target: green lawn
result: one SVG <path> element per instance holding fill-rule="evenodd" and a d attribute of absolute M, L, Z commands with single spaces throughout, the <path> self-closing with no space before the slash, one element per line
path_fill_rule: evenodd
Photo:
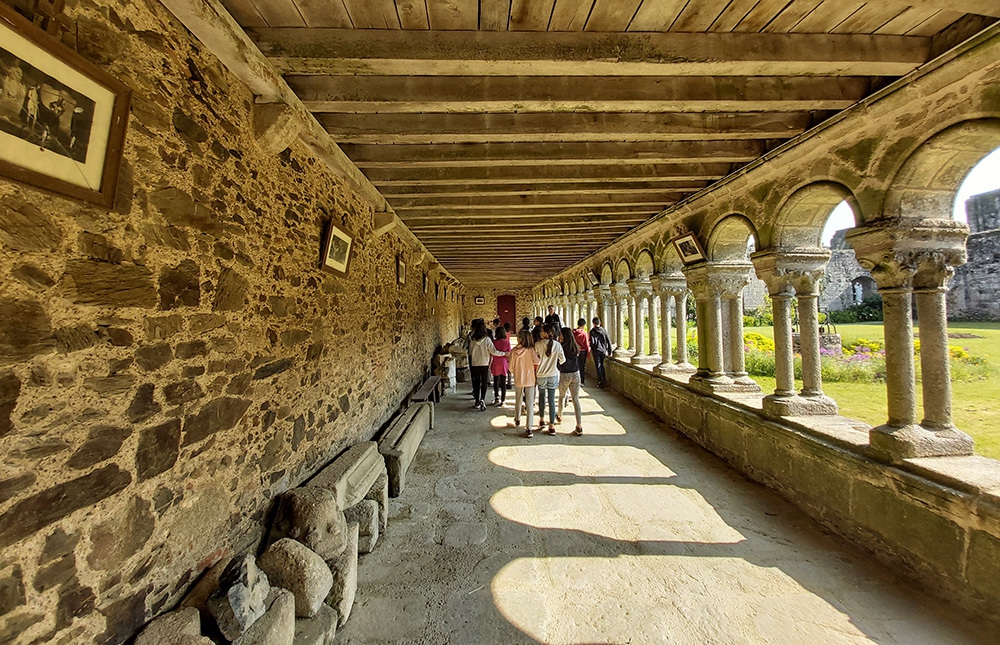
<path fill-rule="evenodd" d="M 968 382 L 953 383 L 953 416 L 956 426 L 974 438 L 978 454 L 1000 459 L 1000 378 Z M 886 392 L 884 383 L 823 383 L 824 391 L 837 401 L 842 415 L 877 426 L 886 420 Z M 982 338 L 951 339 L 949 344 L 965 348 L 973 355 L 987 357 L 992 364 L 1000 366 L 1000 323 L 949 323 L 949 334 L 972 334 Z M 845 343 L 855 339 L 884 340 L 882 323 L 858 323 L 836 326 Z M 767 393 L 775 389 L 774 378 L 753 376 Z M 745 332 L 756 332 L 773 339 L 772 327 L 747 327 Z M 918 406 L 921 398 L 918 386 Z"/>

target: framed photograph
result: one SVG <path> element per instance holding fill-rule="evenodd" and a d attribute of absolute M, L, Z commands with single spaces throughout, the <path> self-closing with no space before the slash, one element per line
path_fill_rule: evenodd
<path fill-rule="evenodd" d="M 398 255 L 396 259 L 396 263 L 397 279 L 398 284 L 406 284 L 406 265 L 402 255 Z"/>
<path fill-rule="evenodd" d="M 4 4 L 0 3 L 0 160 L 0 175 L 33 186 L 108 207 L 113 204 L 128 117 L 130 91 L 127 86 L 61 44 Z"/>
<path fill-rule="evenodd" d="M 352 236 L 331 220 L 327 222 L 322 241 L 322 256 L 321 269 L 343 274 L 347 274 L 353 240 Z"/>
<path fill-rule="evenodd" d="M 684 264 L 689 264 L 700 261 L 705 260 L 706 256 L 695 234 L 690 232 L 674 239 L 673 243 L 681 259 Z"/>
<path fill-rule="evenodd" d="M 485 297 L 481 296 L 476 296 L 474 299 L 474 304 L 477 305 L 485 305 Z"/>
<path fill-rule="evenodd" d="M 588 269 L 586 273 L 589 282 L 591 287 L 597 287 L 600 283 L 596 275 L 592 270 Z"/>

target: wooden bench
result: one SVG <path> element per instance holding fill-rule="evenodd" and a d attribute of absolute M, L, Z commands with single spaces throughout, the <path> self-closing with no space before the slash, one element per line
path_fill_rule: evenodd
<path fill-rule="evenodd" d="M 440 402 L 441 392 L 441 377 L 432 374 L 409 398 L 411 402 L 419 401 L 426 402 Z"/>

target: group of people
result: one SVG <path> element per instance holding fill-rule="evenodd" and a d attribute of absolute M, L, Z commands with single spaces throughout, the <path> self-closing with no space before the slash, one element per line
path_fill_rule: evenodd
<path fill-rule="evenodd" d="M 548 402 L 548 416 L 547 433 L 556 435 L 555 424 L 561 421 L 565 405 L 572 398 L 576 420 L 575 435 L 583 435 L 582 413 L 579 395 L 580 387 L 585 384 L 586 361 L 588 356 L 593 357 L 599 388 L 606 385 L 604 361 L 611 351 L 610 337 L 597 318 L 593 318 L 590 332 L 586 330 L 586 319 L 580 318 L 575 329 L 564 326 L 551 305 L 547 317 L 524 318 L 516 336 L 517 342 L 512 350 L 509 325 L 494 319 L 491 331 L 483 319 L 474 320 L 469 338 L 469 357 L 475 409 L 486 410 L 485 398 L 489 380 L 492 375 L 494 395 L 493 405 L 500 407 L 505 405 L 508 378 L 512 380 L 515 395 L 514 412 L 514 426 L 520 427 L 522 411 L 526 414 L 526 437 L 533 437 L 535 392 L 539 401 L 539 432 L 546 431 L 545 409 Z"/>

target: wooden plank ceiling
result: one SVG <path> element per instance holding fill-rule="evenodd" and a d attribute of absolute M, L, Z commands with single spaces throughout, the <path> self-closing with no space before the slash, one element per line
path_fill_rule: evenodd
<path fill-rule="evenodd" d="M 583 258 L 665 208 L 713 182 L 930 59 L 937 39 L 985 16 L 1000 17 L 1000 0 L 329 0 L 221 0 L 308 107 L 438 260 L 468 286 L 529 286 Z"/>

